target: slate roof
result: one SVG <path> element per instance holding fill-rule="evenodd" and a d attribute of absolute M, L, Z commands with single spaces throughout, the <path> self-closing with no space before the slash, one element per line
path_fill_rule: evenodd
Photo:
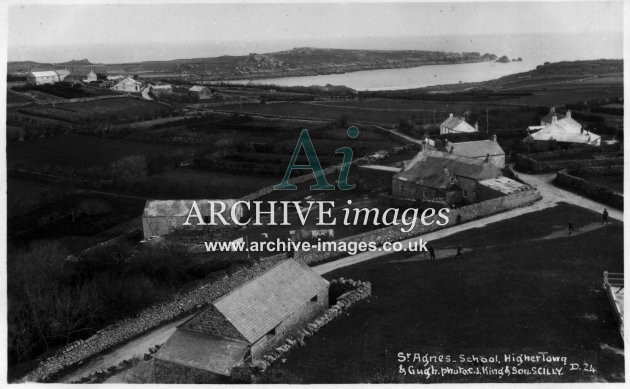
<path fill-rule="evenodd" d="M 155 355 L 156 359 L 167 361 L 223 375 L 229 376 L 231 368 L 242 361 L 249 348 L 249 344 L 246 342 L 230 339 L 220 337 L 183 329 L 178 329 L 165 343 Z"/>
<path fill-rule="evenodd" d="M 498 143 L 491 140 L 482 140 L 478 141 L 474 141 L 454 143 L 448 143 L 447 150 L 445 151 L 450 151 L 451 147 L 453 147 L 453 154 L 460 156 L 473 158 L 484 157 L 489 154 L 490 156 L 499 155 L 504 155 L 505 153 Z"/>
<path fill-rule="evenodd" d="M 480 181 L 479 184 L 504 194 L 509 194 L 530 189 L 530 186 L 511 179 L 507 177 L 504 176 Z"/>
<path fill-rule="evenodd" d="M 419 184 L 424 186 L 443 189 L 446 182 L 445 178 L 444 167 L 451 174 L 476 180 L 481 180 L 503 176 L 501 171 L 492 164 L 482 160 L 465 157 L 457 156 L 453 154 L 436 151 L 427 150 L 420 153 L 411 161 L 406 169 L 393 177 L 396 179 Z"/>
<path fill-rule="evenodd" d="M 458 125 L 463 122 L 465 122 L 464 118 L 456 116 L 451 116 L 445 120 L 441 125 L 450 129 L 453 129 Z"/>
<path fill-rule="evenodd" d="M 213 304 L 238 331 L 246 339 L 251 343 L 255 342 L 274 328 L 290 315 L 294 313 L 307 302 L 330 284 L 330 283 L 314 272 L 311 268 L 290 258 L 275 265 L 265 272 L 216 300 Z"/>

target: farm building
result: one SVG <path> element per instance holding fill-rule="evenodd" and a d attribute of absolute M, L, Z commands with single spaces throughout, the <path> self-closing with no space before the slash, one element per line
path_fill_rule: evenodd
<path fill-rule="evenodd" d="M 171 84 L 161 84 L 159 85 L 151 85 L 150 87 L 150 91 L 156 95 L 167 93 L 172 93 L 173 89 Z"/>
<path fill-rule="evenodd" d="M 134 93 L 141 93 L 142 83 L 139 82 L 130 77 L 126 77 L 114 85 L 111 89 L 123 92 Z"/>
<path fill-rule="evenodd" d="M 601 137 L 584 129 L 580 123 L 572 119 L 570 109 L 564 118 L 557 120 L 556 115 L 552 116 L 552 123 L 537 131 L 529 134 L 523 141 L 527 144 L 531 145 L 536 149 L 545 150 L 549 148 L 551 143 L 559 143 L 567 145 L 574 144 L 579 144 L 597 146 L 601 145 Z"/>
<path fill-rule="evenodd" d="M 274 265 L 257 276 L 217 299 L 207 308 L 179 326 L 174 333 L 155 355 L 156 362 L 162 369 L 173 365 L 186 368 L 193 374 L 199 371 L 206 372 L 210 377 L 230 376 L 234 367 L 243 362 L 254 362 L 261 359 L 268 350 L 279 345 L 314 318 L 318 316 L 328 308 L 328 296 L 329 282 L 317 274 L 305 264 L 291 259 L 286 259 Z"/>
<path fill-rule="evenodd" d="M 474 128 L 465 121 L 464 117 L 459 117 L 455 116 L 451 113 L 449 117 L 445 121 L 441 123 L 440 128 L 440 134 L 459 133 L 467 133 L 478 132 L 478 126 L 476 123 Z"/>
<path fill-rule="evenodd" d="M 226 205 L 226 211 L 221 214 L 229 225 L 234 225 L 231 215 L 231 209 L 237 200 L 211 200 L 203 199 L 201 200 L 147 200 L 142 217 L 144 237 L 146 239 L 157 236 L 165 236 L 177 229 L 190 229 L 211 228 L 211 226 L 203 225 L 197 225 L 198 219 L 193 216 L 189 221 L 192 225 L 188 226 L 184 225 L 195 202 L 205 223 L 211 223 L 210 216 L 210 201 L 221 202 Z M 236 217 L 240 219 L 243 214 L 243 208 L 240 203 L 234 212 Z M 219 226 L 225 226 L 218 216 L 214 221 Z M 220 204 L 214 204 L 214 209 L 217 214 L 220 210 Z"/>
<path fill-rule="evenodd" d="M 407 162 L 401 172 L 394 175 L 392 182 L 392 192 L 395 198 L 428 201 L 441 201 L 450 204 L 455 204 L 463 201 L 469 203 L 477 201 L 477 189 L 479 181 L 494 178 L 501 177 L 502 173 L 496 166 L 488 161 L 472 158 L 457 156 L 453 154 L 439 151 L 425 149 L 413 159 Z"/>
<path fill-rule="evenodd" d="M 65 82 L 83 82 L 88 83 L 97 81 L 97 75 L 92 70 L 88 71 L 80 70 L 78 71 L 73 71 L 68 74 L 64 79 Z"/>
<path fill-rule="evenodd" d="M 503 196 L 515 193 L 535 189 L 530 186 L 503 176 L 501 177 L 493 178 L 479 181 L 478 190 L 478 195 L 480 200 L 484 200 Z"/>
<path fill-rule="evenodd" d="M 212 98 L 212 93 L 208 87 L 202 86 L 194 85 L 196 86 L 192 86 L 189 90 L 190 95 L 194 96 L 201 100 L 208 99 Z"/>
<path fill-rule="evenodd" d="M 47 71 L 32 71 L 28 74 L 27 79 L 27 83 L 32 85 L 36 85 L 53 84 L 59 82 L 59 74 L 53 70 Z"/>
<path fill-rule="evenodd" d="M 493 164 L 498 168 L 501 169 L 505 167 L 505 153 L 497 141 L 496 134 L 492 140 L 486 140 L 462 142 L 455 143 L 446 141 L 444 146 L 446 151 L 454 155 L 459 156 L 484 160 L 488 159 Z"/>
<path fill-rule="evenodd" d="M 60 82 L 64 81 L 67 76 L 70 75 L 71 72 L 69 70 L 65 69 L 60 69 L 55 71 L 58 75 L 59 79 Z"/>

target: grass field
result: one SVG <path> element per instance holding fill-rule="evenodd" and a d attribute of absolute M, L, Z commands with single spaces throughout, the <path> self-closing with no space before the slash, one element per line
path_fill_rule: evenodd
<path fill-rule="evenodd" d="M 286 363 L 275 365 L 265 376 L 262 382 L 309 383 L 425 382 L 425 377 L 398 375 L 397 352 L 501 354 L 544 351 L 567 356 L 570 361 L 591 361 L 597 370 L 596 374 L 578 373 L 560 377 L 543 377 L 543 381 L 622 381 L 624 377 L 623 345 L 614 324 L 610 306 L 601 287 L 603 270 L 623 272 L 623 226 L 619 223 L 599 226 L 599 215 L 584 209 L 567 205 L 560 206 L 463 232 L 431 243 L 437 251 L 462 245 L 466 250 L 464 259 L 447 258 L 432 262 L 398 254 L 340 269 L 325 275 L 329 279 L 342 277 L 372 281 L 372 301 L 357 304 L 347 315 L 335 320 L 322 329 L 302 347 L 288 354 Z M 447 379 L 433 378 L 429 382 L 534 382 L 538 379 L 520 376 L 475 378 L 460 376 Z M 591 231 L 568 237 L 565 226 L 568 219 L 579 228 L 597 222 Z"/>
<path fill-rule="evenodd" d="M 163 198 L 167 199 L 176 198 L 201 198 L 218 199 L 237 198 L 258 190 L 264 187 L 278 183 L 281 179 L 281 177 L 256 176 L 241 174 L 222 172 L 213 172 L 184 169 L 175 169 L 152 176 L 147 180 L 155 185 L 155 198 Z"/>
<path fill-rule="evenodd" d="M 60 103 L 55 105 L 37 106 L 31 106 L 19 109 L 20 112 L 36 116 L 41 116 L 71 122 L 79 122 L 85 120 L 92 120 L 96 117 L 109 117 L 113 120 L 118 120 L 125 119 L 130 122 L 152 119 L 156 116 L 162 116 L 159 114 L 170 111 L 169 108 L 155 102 L 148 101 L 132 98 L 116 98 L 111 99 L 73 103 Z"/>
<path fill-rule="evenodd" d="M 174 146 L 146 143 L 73 134 L 35 139 L 26 142 L 13 142 L 8 144 L 7 151 L 7 161 L 23 161 L 26 165 L 34 166 L 53 165 L 78 167 L 94 166 L 107 167 L 113 162 L 124 157 L 132 155 L 144 155 L 148 157 L 171 154 L 188 149 L 182 146 Z"/>

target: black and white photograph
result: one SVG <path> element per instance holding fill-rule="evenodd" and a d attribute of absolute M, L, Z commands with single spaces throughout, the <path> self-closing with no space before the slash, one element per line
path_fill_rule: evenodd
<path fill-rule="evenodd" d="M 624 292 L 624 53 L 628 45 L 628 5 L 619 0 L 532 1 L 241 1 L 79 0 L 62 2 L 10 0 L 0 5 L 1 123 L 5 123 L 0 171 L 2 287 L 0 371 L 2 384 L 450 384 L 608 384 L 618 388 L 625 383 Z"/>

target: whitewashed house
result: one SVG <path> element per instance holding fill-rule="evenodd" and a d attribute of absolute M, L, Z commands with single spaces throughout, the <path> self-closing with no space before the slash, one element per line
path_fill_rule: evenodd
<path fill-rule="evenodd" d="M 47 71 L 31 71 L 27 77 L 27 83 L 33 85 L 38 85 L 53 84 L 59 82 L 59 74 L 53 70 Z"/>
<path fill-rule="evenodd" d="M 474 127 L 467 123 L 463 117 L 459 117 L 455 116 L 451 113 L 449 117 L 445 121 L 441 123 L 440 128 L 440 134 L 461 133 L 469 133 L 478 132 L 478 126 L 476 123 Z"/>
<path fill-rule="evenodd" d="M 118 91 L 132 93 L 141 93 L 142 83 L 139 82 L 130 77 L 126 77 L 114 85 L 111 89 Z"/>

